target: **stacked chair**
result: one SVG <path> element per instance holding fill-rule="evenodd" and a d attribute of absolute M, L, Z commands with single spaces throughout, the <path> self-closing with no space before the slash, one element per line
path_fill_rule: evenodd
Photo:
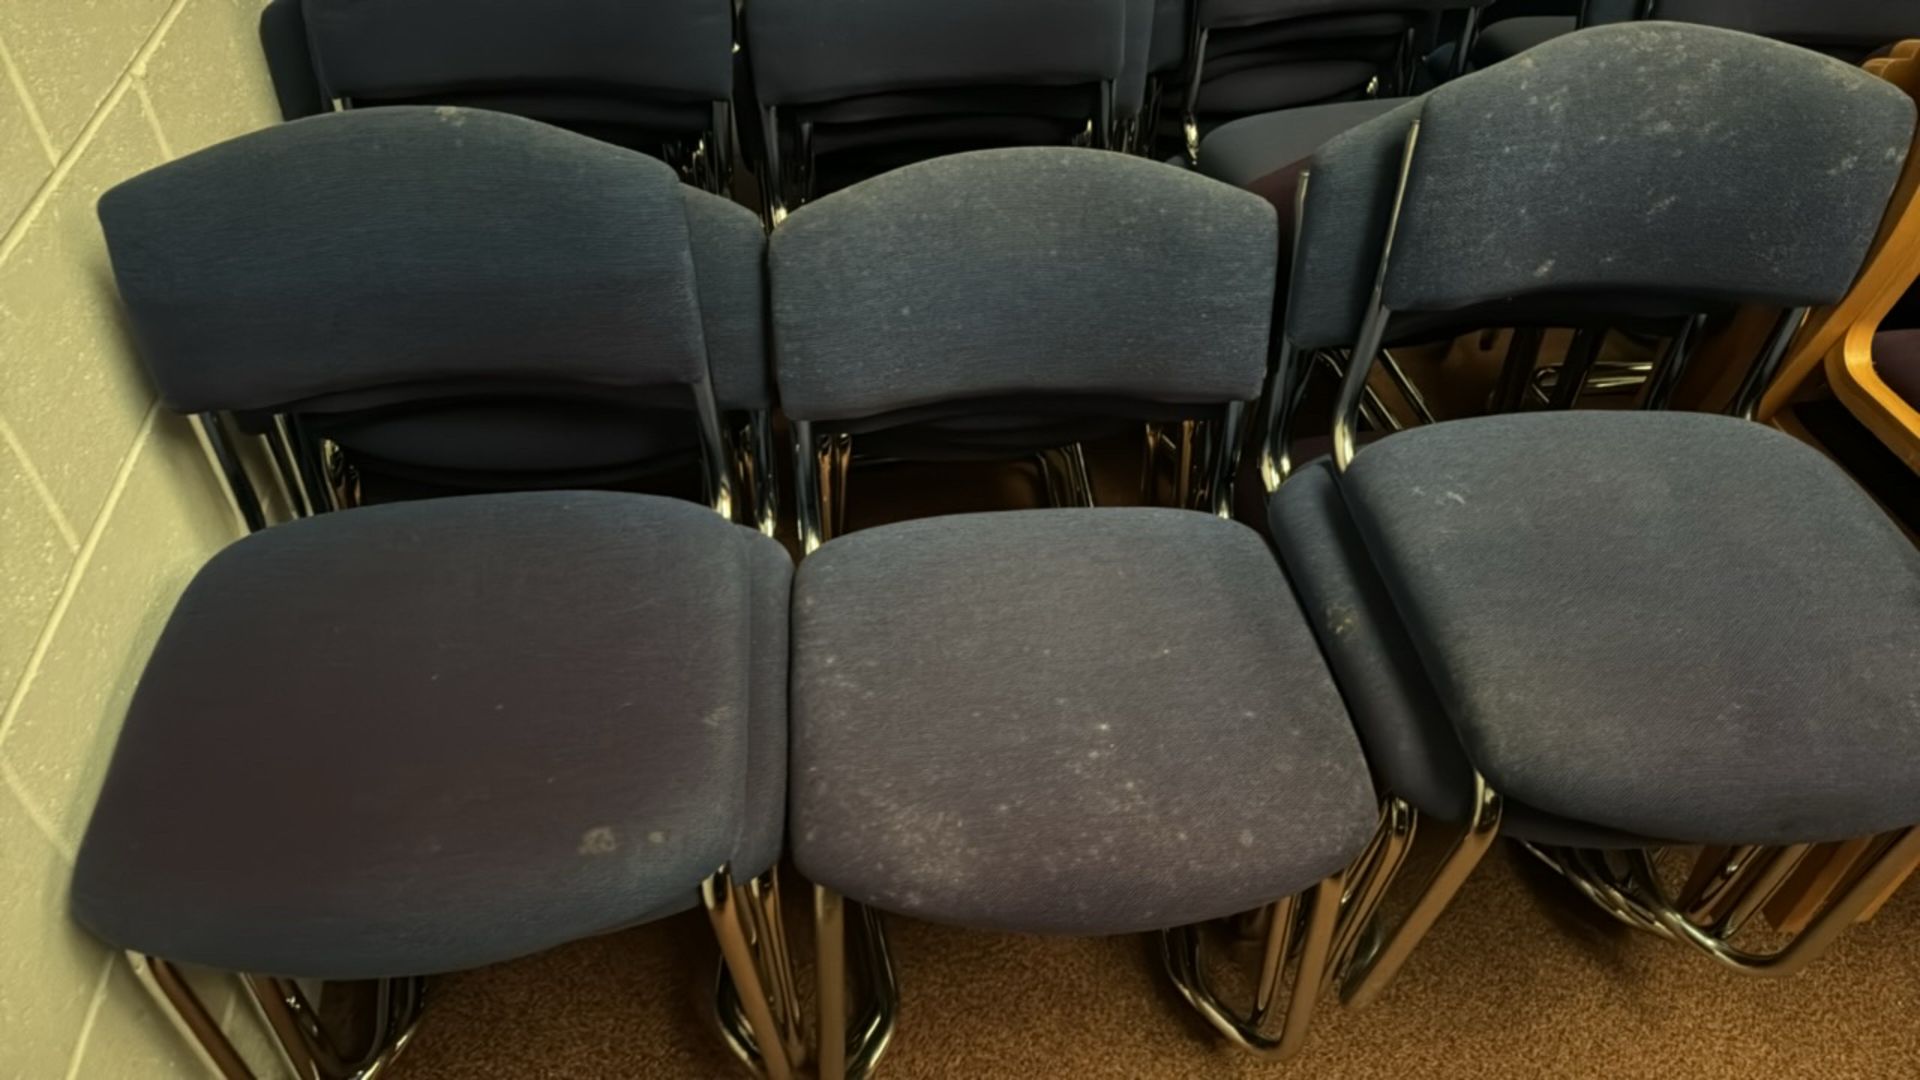
<path fill-rule="evenodd" d="M 1813 53 L 1730 32 L 1645 23 L 1580 33 L 1427 95 L 1416 117 L 1385 117 L 1349 136 L 1402 149 L 1394 165 L 1305 173 L 1301 261 L 1312 260 L 1314 214 L 1392 193 L 1366 291 L 1357 280 L 1324 312 L 1305 278 L 1295 277 L 1287 325 L 1361 315 L 1335 418 L 1333 455 L 1280 486 L 1270 499 L 1271 527 L 1337 670 L 1366 678 L 1385 707 L 1354 711 L 1383 786 L 1411 812 L 1458 829 L 1449 853 L 1348 991 L 1355 1001 L 1373 997 L 1499 833 L 1523 841 L 1615 915 L 1745 968 L 1779 975 L 1803 965 L 1920 856 L 1911 677 L 1892 658 L 1920 629 L 1920 558 L 1904 535 L 1835 465 L 1794 439 L 1737 418 L 1655 411 L 1496 416 L 1416 428 L 1356 451 L 1356 422 L 1371 359 L 1397 319 L 1569 297 L 1636 315 L 1648 305 L 1755 304 L 1786 309 L 1747 383 L 1763 385 L 1808 306 L 1840 301 L 1858 273 L 1914 134 L 1914 103 L 1892 85 Z M 1764 956 L 1742 951 L 1731 939 L 1818 842 L 1872 836 L 1873 852 L 1793 943 Z M 1674 897 L 1651 852 L 1683 844 L 1723 846 L 1740 854 Z M 1782 125 L 1791 136 L 1763 143 L 1724 134 Z M 1570 203 L 1564 190 L 1608 192 Z"/>
<path fill-rule="evenodd" d="M 1471 46 L 1473 62 L 1482 66 L 1507 59 L 1544 42 L 1585 27 L 1644 18 L 1717 26 L 1785 41 L 1855 63 L 1904 38 L 1920 32 L 1920 19 L 1908 5 L 1871 0 L 1840 0 L 1832 3 L 1810 4 L 1793 0 L 1584 0 L 1577 14 L 1520 17 L 1492 24 Z"/>
<path fill-rule="evenodd" d="M 1166 92 L 1179 95 L 1180 141 L 1190 165 L 1203 161 L 1202 138 L 1215 127 L 1233 119 L 1334 102 L 1413 94 L 1422 58 L 1433 46 L 1440 12 L 1462 10 L 1468 15 L 1463 34 L 1470 38 L 1484 0 L 1199 0 L 1191 6 L 1188 44 L 1180 71 Z"/>
<path fill-rule="evenodd" d="M 1357 1006 L 1379 996 L 1497 837 L 1516 839 L 1614 917 L 1759 975 L 1801 969 L 1920 861 L 1920 551 L 1834 463 L 1748 416 L 1826 310 L 1874 314 L 1912 203 L 1910 52 L 1872 72 L 1760 36 L 1659 22 L 1592 29 L 1392 104 L 1307 154 L 1285 205 L 1143 157 L 1058 145 L 979 149 L 815 184 L 815 162 L 853 152 L 865 126 L 958 133 L 1006 98 L 857 79 L 853 53 L 889 39 L 780 29 L 777 2 L 745 21 L 804 60 L 759 56 L 768 150 L 796 168 L 763 222 L 639 152 L 514 116 L 446 104 L 338 111 L 235 139 L 131 179 L 102 198 L 100 213 L 133 333 L 166 407 L 195 416 L 254 532 L 209 561 L 179 601 L 138 685 L 74 869 L 73 915 L 132 964 L 218 1076 L 254 1076 L 186 978 L 187 965 L 236 973 L 295 1076 L 343 1080 L 382 1069 L 411 1037 L 426 976 L 482 966 L 702 907 L 722 957 L 709 1002 L 726 1047 L 767 1078 L 869 1076 L 894 1036 L 900 994 L 884 929 L 889 914 L 1008 933 L 1154 934 L 1175 988 L 1228 1042 L 1267 1058 L 1298 1054 L 1325 993 Z M 1679 378 L 1706 318 L 1763 310 L 1768 332 L 1725 416 L 1651 409 L 1497 415 L 1425 425 L 1360 443 L 1368 386 L 1383 345 L 1515 324 L 1666 325 L 1673 335 L 1655 384 Z M 1058 474 L 1056 506 L 844 527 L 854 446 L 878 458 L 1039 458 Z M 1077 444 L 1153 423 L 1204 431 L 1200 483 L 1178 506 L 1094 507 Z M 1120 130 L 1111 96 L 1151 55 L 1113 36 L 1064 66 L 1040 113 L 1088 91 L 1095 143 Z M 1783 945 L 1762 951 L 1741 934 L 1832 843 L 1853 853 Z M 1299 462 L 1303 371 L 1326 354 L 1343 357 L 1327 456 Z M 809 1018 L 780 899 L 783 860 L 812 887 L 815 1016 Z M 777 541 L 769 475 L 775 405 L 793 431 L 798 561 Z M 1232 517 L 1241 443 L 1258 435 L 1268 537 Z M 1245 1001 L 1217 985 L 1219 939 L 1259 937 Z M 352 1038 L 309 995 L 312 982 L 365 984 Z M 699 499 L 630 491 L 673 467 L 699 475 Z M 1424 880 L 1407 872 L 1416 832 L 1440 829 L 1446 848 Z M 283 487 L 295 519 L 268 525 L 259 484 Z M 274 475 L 249 474 L 240 439 L 263 439 Z"/>
<path fill-rule="evenodd" d="M 725 191 L 731 173 L 734 18 L 730 0 L 654 0 L 641 5 L 613 0 L 568 0 L 559 6 L 515 0 L 409 0 L 403 3 L 364 3 L 357 0 L 271 0 L 261 15 L 261 37 L 286 120 L 313 116 L 333 109 L 402 104 L 451 105 L 513 113 L 582 132 L 667 159 L 689 181 L 712 191 Z"/>
<path fill-rule="evenodd" d="M 101 213 L 125 305 L 163 402 L 201 420 L 251 525 L 265 523 L 234 442 L 254 434 L 269 441 L 290 501 L 314 513 L 419 488 L 437 492 L 628 486 L 699 461 L 707 501 L 772 530 L 771 378 L 765 363 L 760 223 L 746 208 L 678 183 L 670 167 L 637 153 L 507 114 L 445 106 L 410 106 L 310 118 L 252 134 L 137 178 L 102 199 Z"/>
<path fill-rule="evenodd" d="M 745 44 L 764 131 L 758 170 L 770 225 L 803 202 L 894 167 L 946 153 L 989 147 L 1031 145 L 1115 146 L 1122 117 L 1138 115 L 1139 80 L 1127 78 L 1132 39 L 1144 42 L 1149 29 L 1138 17 L 1128 20 L 1133 0 L 1064 0 L 1040 5 L 1013 0 L 966 0 L 929 7 L 878 0 L 757 0 L 745 5 Z M 1136 99 L 1117 107 L 1115 86 L 1126 83 Z"/>

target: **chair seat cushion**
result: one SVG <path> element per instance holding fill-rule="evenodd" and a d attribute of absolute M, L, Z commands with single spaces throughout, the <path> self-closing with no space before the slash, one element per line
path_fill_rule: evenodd
<path fill-rule="evenodd" d="M 1470 759 L 1493 787 L 1550 814 L 1642 835 L 1692 842 L 1776 844 L 1855 837 L 1920 821 L 1920 553 L 1838 467 L 1810 448 L 1767 427 L 1697 414 L 1578 412 L 1494 417 L 1415 428 L 1363 449 L 1342 479 L 1342 492 Z"/>
<path fill-rule="evenodd" d="M 1345 506 L 1331 461 L 1323 456 L 1300 467 L 1268 501 L 1269 524 L 1275 547 L 1347 703 L 1366 755 L 1383 790 L 1406 800 L 1421 813 L 1453 824 L 1465 823 L 1473 808 L 1473 769 Z M 1659 841 L 1549 815 L 1510 796 L 1504 799 L 1500 829 L 1503 836 L 1539 843 L 1601 849 L 1651 846 Z"/>
<path fill-rule="evenodd" d="M 274 527 L 229 546 L 202 570 L 180 600 L 138 686 L 76 865 L 72 905 L 77 920 L 110 943 L 192 964 L 328 980 L 423 974 L 488 964 L 691 906 L 701 880 L 732 859 L 739 874 L 760 872 L 776 858 L 783 821 L 785 617 L 791 563 L 777 544 L 689 502 L 620 494 L 546 493 L 444 499 L 346 511 Z"/>
<path fill-rule="evenodd" d="M 796 583 L 792 817 L 796 866 L 807 877 L 862 902 L 938 921 L 1017 932 L 1096 934 L 1132 932 L 1219 917 L 1292 894 L 1342 868 L 1368 840 L 1377 817 L 1372 783 L 1340 699 L 1273 557 L 1253 530 L 1192 511 L 1100 508 L 966 515 L 881 527 L 834 540 L 804 562 Z"/>
<path fill-rule="evenodd" d="M 1305 161 L 1328 139 L 1394 109 L 1406 99 L 1386 98 L 1342 102 L 1282 110 L 1244 117 L 1222 125 L 1206 135 L 1200 147 L 1200 171 L 1209 176 L 1243 188 L 1272 173 Z M 1291 222 L 1291 206 L 1282 217 Z"/>
<path fill-rule="evenodd" d="M 1875 371 L 1886 385 L 1914 408 L 1920 409 L 1920 330 L 1886 331 L 1875 336 L 1873 344 L 1873 357 Z"/>

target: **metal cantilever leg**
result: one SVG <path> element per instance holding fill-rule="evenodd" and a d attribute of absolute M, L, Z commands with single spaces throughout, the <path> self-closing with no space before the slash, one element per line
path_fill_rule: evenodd
<path fill-rule="evenodd" d="M 1074 443 L 1066 446 L 1043 450 L 1037 456 L 1039 466 L 1050 504 L 1055 507 L 1091 507 L 1095 505 L 1094 493 L 1083 444 Z"/>
<path fill-rule="evenodd" d="M 743 887 L 735 883 L 728 868 L 723 867 L 702 883 L 702 898 L 722 954 L 723 967 L 716 985 L 717 1018 L 725 1042 L 749 1068 L 770 1080 L 790 1080 L 805 1060 L 804 1039 L 777 889 L 771 881 Z"/>
<path fill-rule="evenodd" d="M 225 414 L 210 412 L 194 415 L 194 424 L 206 441 L 232 504 L 251 533 L 266 528 L 265 514 L 258 494 L 235 448 Z"/>
<path fill-rule="evenodd" d="M 898 993 L 883 925 L 877 912 L 850 902 L 832 890 L 816 884 L 814 895 L 819 1015 L 816 1052 L 819 1080 L 864 1080 L 871 1075 L 890 1043 L 895 1025 Z M 847 923 L 850 917 L 856 922 L 859 965 L 854 969 L 865 1007 L 857 1023 L 850 1025 Z"/>
<path fill-rule="evenodd" d="M 1672 937 L 1702 951 L 1729 968 L 1749 974 L 1774 977 L 1793 975 L 1816 959 L 1920 858 L 1920 826 L 1897 831 L 1875 859 L 1865 860 L 1827 896 L 1824 908 L 1787 944 L 1773 953 L 1760 954 L 1738 949 L 1730 940 L 1753 914 L 1778 890 L 1805 856 L 1811 845 L 1796 845 L 1772 850 L 1751 876 L 1750 884 L 1721 919 L 1704 927 L 1668 898 L 1652 853 L 1643 849 L 1630 853 L 1630 881 L 1661 927 Z"/>
<path fill-rule="evenodd" d="M 1439 865 L 1433 869 L 1408 913 L 1390 930 L 1379 927 L 1377 909 L 1366 921 L 1371 925 L 1358 929 L 1354 933 L 1376 935 L 1377 947 L 1356 956 L 1341 976 L 1341 998 L 1344 1005 L 1362 1006 L 1378 998 L 1411 953 L 1442 914 L 1489 849 L 1498 832 L 1501 814 L 1501 798 L 1483 779 L 1476 776 L 1473 812 Z"/>
<path fill-rule="evenodd" d="M 1162 955 L 1168 974 L 1185 999 L 1233 1044 L 1260 1057 L 1281 1060 L 1294 1056 L 1303 1045 L 1325 983 L 1325 972 L 1333 955 L 1345 878 L 1344 873 L 1321 881 L 1304 897 L 1289 897 L 1270 905 L 1265 912 L 1265 937 L 1253 1000 L 1247 1013 L 1237 1016 L 1220 1001 L 1206 977 L 1202 926 L 1187 926 L 1162 932 Z M 1290 960 L 1296 973 L 1279 1035 L 1270 1035 L 1266 1030 L 1275 1011 Z"/>
<path fill-rule="evenodd" d="M 421 1012 L 424 980 L 416 978 L 385 979 L 374 982 L 368 1014 L 370 1034 L 358 1052 L 342 1050 L 294 979 L 242 974 L 239 981 L 274 1041 L 281 1063 L 296 1080 L 376 1080 L 408 1045 Z M 212 1073 L 226 1080 L 254 1080 L 256 1074 L 234 1048 L 179 971 L 170 961 L 129 951 L 131 968 Z"/>

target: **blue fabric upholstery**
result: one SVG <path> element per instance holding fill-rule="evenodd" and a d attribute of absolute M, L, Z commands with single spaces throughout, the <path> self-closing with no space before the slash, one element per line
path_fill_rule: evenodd
<path fill-rule="evenodd" d="M 1849 838 L 1920 822 L 1920 668 L 1912 661 L 1920 633 L 1920 552 L 1838 466 L 1787 435 L 1744 421 L 1702 414 L 1575 412 L 1492 417 L 1414 428 L 1363 448 L 1340 483 L 1348 505 L 1471 760 L 1494 788 L 1552 814 L 1642 835 L 1690 842 L 1779 844 Z"/>
<path fill-rule="evenodd" d="M 1021 932 L 1107 934 L 1178 925 L 1248 909 L 1303 889 L 1345 866 L 1368 841 L 1378 816 L 1363 756 L 1313 640 L 1269 552 L 1254 531 L 1198 512 L 1148 509 L 1032 511 L 952 516 L 867 529 L 831 541 L 804 561 L 795 583 L 792 815 L 796 866 L 807 878 L 879 907 L 948 923 Z"/>
<path fill-rule="evenodd" d="M 803 207 L 772 235 L 769 253 L 777 376 L 784 409 L 794 420 L 839 421 L 958 400 L 1078 394 L 1184 404 L 1251 400 L 1265 375 L 1276 252 L 1275 211 L 1257 196 L 1156 163 L 1097 150 L 1024 148 L 955 155 L 899 169 Z M 1154 303 L 1139 299 L 1145 281 L 1156 282 Z"/>
<path fill-rule="evenodd" d="M 700 881 L 730 859 L 742 875 L 761 871 L 777 857 L 783 825 L 788 557 L 773 541 L 687 502 L 622 494 L 554 493 L 445 499 L 347 511 L 274 527 L 234 544 L 206 565 L 177 604 L 136 691 L 75 868 L 72 911 L 85 927 L 116 946 L 230 970 L 335 980 L 421 974 L 486 965 L 694 905 Z"/>
<path fill-rule="evenodd" d="M 380 391 L 392 398 L 432 397 L 461 382 L 473 392 L 562 386 L 613 392 L 686 387 L 711 376 L 725 407 L 762 407 L 770 400 L 760 326 L 759 234 L 750 211 L 680 185 L 671 169 L 654 159 L 517 117 L 459 108 L 394 107 L 321 116 L 241 136 L 137 176 L 102 196 L 100 215 L 134 336 L 163 401 L 176 411 L 282 410 L 335 395 Z"/>

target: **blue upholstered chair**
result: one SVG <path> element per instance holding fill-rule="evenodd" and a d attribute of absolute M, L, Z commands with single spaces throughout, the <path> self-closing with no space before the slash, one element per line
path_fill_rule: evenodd
<path fill-rule="evenodd" d="M 727 962 L 723 997 L 739 1002 L 752 1038 L 735 1040 L 770 1077 L 793 1076 L 789 1046 L 800 1047 L 773 871 L 782 847 L 786 773 L 789 557 L 776 542 L 685 501 L 619 493 L 551 492 L 462 497 L 356 509 L 282 525 L 237 541 L 203 568 L 178 602 L 138 684 L 76 862 L 71 903 L 76 920 L 129 958 L 214 1074 L 232 1080 L 255 1076 L 181 973 L 181 964 L 238 973 L 296 1076 L 336 1080 L 368 1075 L 402 1049 L 420 1009 L 422 976 L 487 965 L 705 905 Z M 341 1031 L 303 992 L 299 981 L 374 981 L 357 1033 Z"/>
<path fill-rule="evenodd" d="M 664 158 L 688 181 L 717 192 L 726 190 L 731 170 L 735 35 L 731 0 L 406 0 L 372 3 L 357 0 L 273 0 L 261 13 L 261 39 L 286 120 L 333 110 L 397 104 L 452 105 L 508 112 L 551 123 Z"/>
<path fill-rule="evenodd" d="M 771 532 L 774 510 L 768 419 L 773 397 L 764 344 L 763 233 L 751 210 L 678 183 L 668 166 L 638 153 L 507 114 L 439 105 L 334 113 L 249 134 L 149 171 L 106 193 L 99 212 L 136 345 L 167 408 L 201 417 L 250 519 L 264 522 L 234 452 L 228 421 L 271 442 L 292 502 L 313 512 L 410 493 L 568 487 L 628 487 L 661 482 L 697 464 L 712 504 L 745 515 L 744 485 L 752 486 L 752 520 Z"/>
<path fill-rule="evenodd" d="M 1269 499 L 1274 538 L 1349 700 L 1379 782 L 1410 819 L 1455 830 L 1451 850 L 1398 924 L 1368 931 L 1381 945 L 1343 979 L 1350 1000 L 1376 996 L 1497 835 L 1518 839 L 1621 920 L 1692 945 L 1737 969 L 1784 975 L 1814 958 L 1920 851 L 1920 676 L 1898 659 L 1920 635 L 1920 554 L 1841 469 L 1795 439 L 1736 417 L 1642 410 L 1502 415 L 1413 428 L 1357 449 L 1356 423 L 1371 358 L 1398 323 L 1494 302 L 1574 300 L 1636 314 L 1648 303 L 1769 305 L 1784 313 L 1752 365 L 1734 411 L 1763 387 L 1806 307 L 1838 300 L 1857 274 L 1913 135 L 1914 106 L 1898 89 L 1837 60 L 1746 34 L 1648 22 L 1586 31 L 1447 85 L 1327 153 L 1306 172 L 1301 260 L 1316 258 L 1316 216 L 1372 218 L 1378 243 L 1363 272 L 1293 281 L 1287 338 L 1307 344 L 1351 332 L 1353 358 L 1335 415 L 1333 457 L 1297 469 Z M 1876 837 L 1806 929 L 1777 952 L 1758 952 L 1734 939 L 1816 842 Z M 1676 896 L 1656 860 L 1662 848 L 1723 844 L 1740 854 Z M 1398 142 L 1398 160 L 1382 168 L 1381 139 Z"/>

